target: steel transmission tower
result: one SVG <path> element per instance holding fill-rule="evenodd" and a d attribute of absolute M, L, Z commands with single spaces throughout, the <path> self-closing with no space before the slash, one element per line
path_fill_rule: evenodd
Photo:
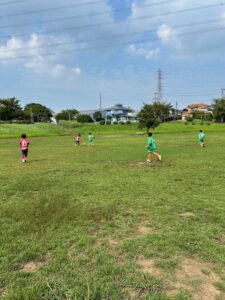
<path fill-rule="evenodd" d="M 155 94 L 154 101 L 157 102 L 162 102 L 163 100 L 163 86 L 162 82 L 163 78 L 163 73 L 160 68 L 159 70 L 158 68 L 157 77 L 157 92 L 155 92 Z"/>

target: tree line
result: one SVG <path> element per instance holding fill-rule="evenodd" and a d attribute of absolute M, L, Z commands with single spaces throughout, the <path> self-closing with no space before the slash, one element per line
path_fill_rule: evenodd
<path fill-rule="evenodd" d="M 49 108 L 39 103 L 30 103 L 26 105 L 22 108 L 20 104 L 20 100 L 13 98 L 9 98 L 5 99 L 0 99 L 0 122 L 11 122 L 18 121 L 31 123 L 36 122 L 49 122 L 51 117 L 54 115 L 53 111 Z M 149 129 L 157 127 L 162 122 L 170 120 L 172 115 L 172 119 L 176 118 L 176 111 L 170 103 L 164 102 L 157 102 L 150 104 L 144 104 L 137 117 L 138 117 L 139 125 L 143 128 Z M 78 110 L 74 109 L 67 109 L 62 111 L 55 115 L 56 120 L 75 120 L 80 123 L 88 123 L 102 120 L 102 116 L 100 111 L 96 111 L 93 116 L 93 120 L 88 114 L 80 114 Z M 213 113 L 212 118 L 217 122 L 225 122 L 225 99 L 221 98 L 222 99 L 215 99 L 212 104 Z M 200 112 L 195 112 L 195 118 L 202 118 L 204 113 Z"/>

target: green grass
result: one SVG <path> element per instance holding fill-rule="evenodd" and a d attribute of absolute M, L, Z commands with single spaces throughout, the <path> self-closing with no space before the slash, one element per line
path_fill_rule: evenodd
<path fill-rule="evenodd" d="M 225 279 L 223 271 L 225 267 L 225 249 L 224 245 L 225 211 L 224 201 L 225 189 L 224 180 L 225 156 L 224 149 L 225 137 L 219 130 L 225 130 L 223 126 L 212 124 L 207 132 L 206 148 L 201 149 L 196 140 L 196 131 L 198 126 L 175 124 L 169 133 L 171 124 L 166 124 L 157 129 L 156 139 L 159 151 L 163 157 L 162 163 L 156 161 L 151 165 L 139 163 L 146 160 L 145 137 L 132 135 L 116 136 L 104 135 L 97 135 L 95 141 L 96 146 L 89 148 L 85 144 L 79 148 L 75 147 L 71 136 L 36 137 L 31 139 L 29 162 L 21 166 L 17 139 L 1 139 L 1 162 L 0 176 L 1 182 L 0 207 L 0 299 L 129 299 L 128 290 L 136 291 L 137 299 L 161 300 L 172 299 L 180 300 L 192 299 L 189 291 L 181 290 L 176 296 L 166 297 L 167 281 L 173 279 L 177 268 L 185 257 L 204 262 L 211 262 L 213 270 L 206 269 L 204 273 L 216 271 L 221 278 L 216 284 L 222 294 L 224 291 Z M 160 277 L 144 272 L 137 262 L 141 256 L 153 260 L 162 273 Z M 20 272 L 24 265 L 31 262 L 44 262 L 36 272 L 30 273 Z M 153 229 L 151 233 L 139 234 L 137 229 L 141 224 Z M 194 214 L 186 217 L 180 215 L 187 212 Z M 180 127 L 190 132 L 178 132 Z M 116 244 L 110 244 L 110 240 L 116 240 Z"/>
<path fill-rule="evenodd" d="M 117 135 L 132 134 L 132 135 L 143 132 L 146 133 L 145 129 L 138 128 L 138 124 L 130 124 L 104 125 L 100 125 L 97 123 L 77 124 L 75 121 L 60 121 L 58 126 L 51 125 L 46 123 L 24 124 L 0 124 L 0 138 L 14 138 L 19 137 L 22 133 L 26 133 L 30 137 L 58 136 L 74 135 L 79 133 L 84 136 L 91 132 L 95 135 Z M 190 124 L 186 125 L 181 121 L 175 121 L 162 124 L 158 127 L 152 132 L 161 133 L 166 133 L 197 132 L 200 128 L 207 132 L 224 132 L 224 124 L 212 123 L 208 126 L 205 121 L 204 125 L 200 125 L 200 122 L 195 122 L 195 126 Z"/>
<path fill-rule="evenodd" d="M 51 125 L 53 124 L 41 123 L 37 123 L 35 124 L 0 124 L 0 138 L 11 138 L 20 137 L 22 133 L 26 133 L 29 137 L 36 137 L 51 136 L 66 135 L 71 134 L 69 131 L 59 126 Z"/>

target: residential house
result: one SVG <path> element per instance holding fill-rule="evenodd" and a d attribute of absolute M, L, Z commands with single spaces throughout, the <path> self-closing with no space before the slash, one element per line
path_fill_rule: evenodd
<path fill-rule="evenodd" d="M 196 104 L 192 104 L 187 106 L 187 108 L 185 108 L 182 112 L 182 120 L 186 120 L 187 117 L 193 117 L 193 113 L 197 111 L 204 112 L 206 114 L 212 114 L 212 110 L 210 106 L 207 104 L 200 103 Z"/>
<path fill-rule="evenodd" d="M 131 109 L 129 107 L 125 107 L 121 104 L 119 103 L 117 104 L 116 104 L 112 107 L 105 109 L 105 116 L 106 120 L 110 120 L 112 122 L 123 122 L 125 123 L 129 121 L 134 123 L 137 122 L 137 116 L 135 112 Z"/>
<path fill-rule="evenodd" d="M 88 114 L 93 120 L 94 118 L 94 114 L 96 111 L 100 111 L 102 115 L 102 118 L 106 120 L 106 121 L 110 121 L 111 123 L 116 122 L 123 122 L 125 123 L 129 121 L 133 123 L 137 122 L 137 115 L 132 109 L 128 107 L 124 107 L 122 104 L 118 103 L 119 104 L 116 104 L 112 107 L 104 109 L 94 109 L 90 110 L 80 111 L 81 114 Z"/>

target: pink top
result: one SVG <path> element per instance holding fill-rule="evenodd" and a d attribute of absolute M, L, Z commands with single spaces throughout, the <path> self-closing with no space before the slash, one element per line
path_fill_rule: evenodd
<path fill-rule="evenodd" d="M 19 142 L 20 146 L 20 149 L 23 150 L 27 150 L 28 149 L 29 141 L 27 138 L 23 139 L 25 138 L 21 138 Z"/>

